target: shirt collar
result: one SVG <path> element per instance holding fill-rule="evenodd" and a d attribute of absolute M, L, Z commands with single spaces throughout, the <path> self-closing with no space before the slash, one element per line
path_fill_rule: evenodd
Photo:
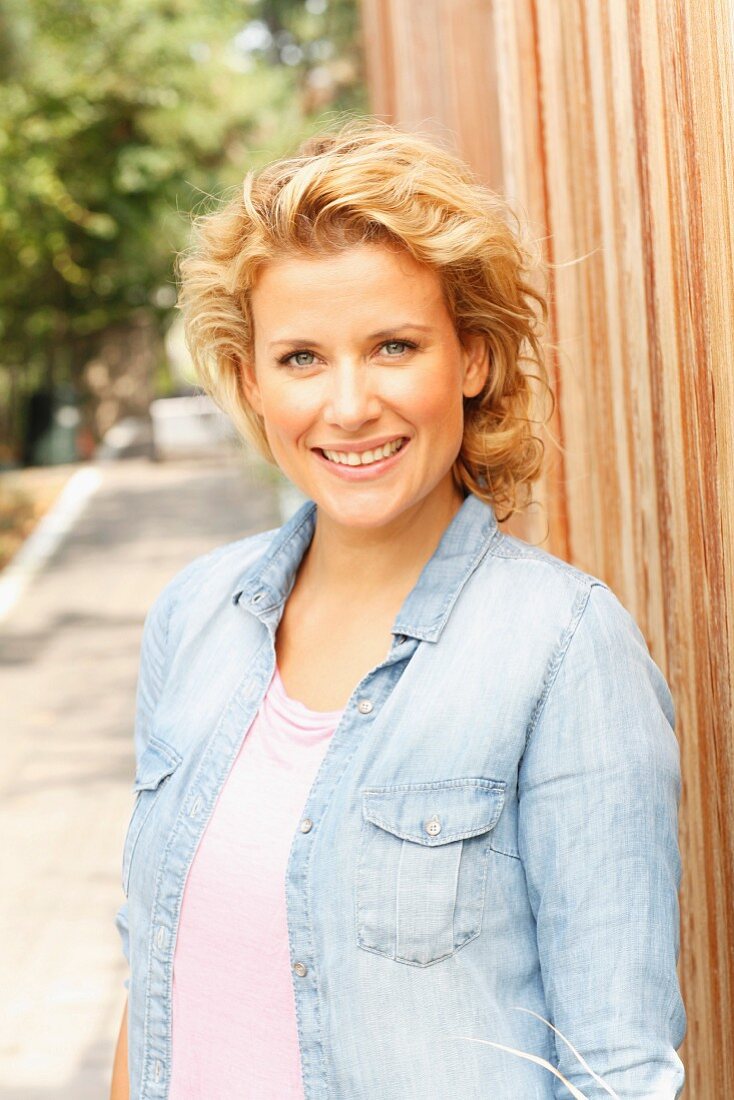
<path fill-rule="evenodd" d="M 462 588 L 499 532 L 493 508 L 475 495 L 469 493 L 445 530 L 438 545 L 400 609 L 393 624 L 392 633 L 428 641 L 437 641 Z M 313 535 L 316 519 L 316 503 L 308 500 L 276 531 L 265 553 L 239 577 L 232 599 L 234 604 L 240 604 L 274 629 L 281 618 L 283 605 L 292 588 L 299 565 Z"/>

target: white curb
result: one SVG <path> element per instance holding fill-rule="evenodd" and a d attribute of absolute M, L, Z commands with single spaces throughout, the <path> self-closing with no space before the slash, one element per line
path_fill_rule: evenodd
<path fill-rule="evenodd" d="M 38 573 L 53 555 L 80 515 L 89 499 L 102 483 L 103 477 L 98 467 L 85 467 L 76 471 L 65 485 L 55 503 L 39 522 L 0 576 L 0 621 L 5 619 L 24 591 L 32 578 Z"/>

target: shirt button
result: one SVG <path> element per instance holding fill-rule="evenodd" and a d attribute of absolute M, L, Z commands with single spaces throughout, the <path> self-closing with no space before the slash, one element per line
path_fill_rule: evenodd
<path fill-rule="evenodd" d="M 431 819 L 426 822 L 424 826 L 426 832 L 431 836 L 435 836 L 439 834 L 441 830 L 441 824 L 438 815 L 434 815 Z"/>
<path fill-rule="evenodd" d="M 312 820 L 308 818 L 305 818 L 301 821 L 300 826 L 301 832 L 308 833 L 311 829 L 313 824 Z"/>
<path fill-rule="evenodd" d="M 298 976 L 303 977 L 308 973 L 308 969 L 306 965 L 299 961 L 294 964 L 293 968 L 295 972 Z"/>
<path fill-rule="evenodd" d="M 358 711 L 362 714 L 369 714 L 373 710 L 373 706 L 372 702 L 368 699 L 361 699 L 358 703 Z"/>

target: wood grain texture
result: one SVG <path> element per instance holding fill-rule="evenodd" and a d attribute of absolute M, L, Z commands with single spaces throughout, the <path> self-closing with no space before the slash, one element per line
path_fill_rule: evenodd
<path fill-rule="evenodd" d="M 409 127 L 427 122 L 452 142 L 490 186 L 502 192 L 541 239 L 550 268 L 549 366 L 558 403 L 541 497 L 546 512 L 513 524 L 515 531 L 546 546 L 608 582 L 637 620 L 674 693 L 684 781 L 682 804 L 681 972 L 689 1030 L 681 1054 L 687 1069 L 686 1097 L 710 1100 L 734 1093 L 734 599 L 734 0 L 619 0 L 423 0 L 361 0 L 374 113 Z"/>

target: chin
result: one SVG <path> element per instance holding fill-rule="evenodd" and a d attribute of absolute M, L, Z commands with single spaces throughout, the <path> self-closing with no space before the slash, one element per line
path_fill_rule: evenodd
<path fill-rule="evenodd" d="M 354 528 L 365 529 L 376 528 L 386 525 L 399 516 L 409 505 L 404 503 L 370 500 L 366 495 L 360 500 L 358 494 L 348 501 L 343 498 L 336 500 L 326 494 L 310 494 L 319 508 L 335 523 Z"/>
<path fill-rule="evenodd" d="M 361 509 L 343 508 L 333 508 L 325 504 L 319 504 L 320 509 L 334 522 L 346 527 L 365 530 L 378 528 L 386 525 L 400 514 L 400 510 L 371 509 L 367 507 Z"/>

